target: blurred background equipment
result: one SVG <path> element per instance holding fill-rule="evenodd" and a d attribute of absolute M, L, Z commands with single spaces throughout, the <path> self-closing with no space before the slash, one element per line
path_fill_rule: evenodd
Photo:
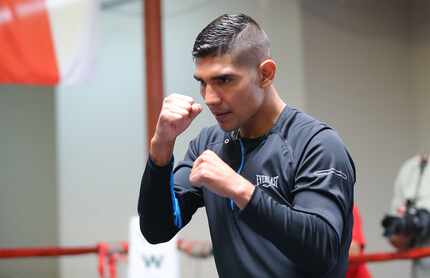
<path fill-rule="evenodd" d="M 2 0 L 0 4 L 0 40 L 1 44 L 0 59 L 0 83 L 15 84 L 49 85 L 72 84 L 89 77 L 94 60 L 94 55 L 96 39 L 96 23 L 98 19 L 98 2 L 94 0 L 33 0 L 29 1 L 19 0 Z"/>

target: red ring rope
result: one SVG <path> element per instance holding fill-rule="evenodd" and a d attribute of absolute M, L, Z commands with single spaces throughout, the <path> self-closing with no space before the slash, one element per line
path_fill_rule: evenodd
<path fill-rule="evenodd" d="M 0 259 L 11 259 L 37 257 L 76 256 L 74 255 L 93 254 L 98 254 L 99 260 L 98 267 L 98 271 L 101 278 L 105 277 L 105 271 L 106 263 L 108 264 L 109 276 L 111 278 L 116 278 L 116 265 L 118 258 L 128 253 L 128 242 L 120 242 L 119 244 L 113 245 L 109 245 L 106 243 L 100 243 L 95 246 L 69 247 L 58 247 L 20 248 L 0 248 Z M 376 262 L 380 262 L 396 260 L 404 260 L 417 259 L 430 256 L 430 248 L 417 248 L 399 252 L 390 252 L 372 253 L 349 257 L 349 262 L 353 264 L 357 263 Z"/>
<path fill-rule="evenodd" d="M 90 246 L 88 247 L 50 247 L 28 248 L 16 248 L 4 249 L 0 248 L 0 259 L 26 258 L 31 257 L 50 257 L 55 256 L 74 255 L 78 255 L 96 253 L 98 252 L 98 246 Z"/>

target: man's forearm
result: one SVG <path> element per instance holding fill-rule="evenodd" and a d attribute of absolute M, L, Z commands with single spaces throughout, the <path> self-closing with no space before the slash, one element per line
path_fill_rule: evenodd
<path fill-rule="evenodd" d="M 266 194 L 260 189 L 256 188 L 251 199 L 248 204 L 241 212 L 240 218 L 259 234 L 274 243 L 286 256 L 300 267 L 316 274 L 321 274 L 327 272 L 336 262 L 338 258 L 340 245 L 340 239 L 338 238 L 334 229 L 318 216 L 294 210 L 288 206 L 282 205 Z"/>
<path fill-rule="evenodd" d="M 170 188 L 169 189 L 170 176 L 173 165 L 169 164 L 163 167 L 158 167 L 153 161 L 149 160 L 148 161 L 142 178 L 138 204 L 138 213 L 140 217 L 140 226 L 142 233 L 147 240 L 152 243 L 157 243 L 164 242 L 170 239 L 177 231 L 174 224 L 172 209 L 172 204 Z"/>

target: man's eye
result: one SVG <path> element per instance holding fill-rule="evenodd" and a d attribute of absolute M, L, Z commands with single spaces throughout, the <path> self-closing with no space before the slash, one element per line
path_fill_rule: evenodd
<path fill-rule="evenodd" d="M 232 80 L 232 78 L 227 76 L 223 76 L 221 77 L 220 77 L 217 79 L 219 84 L 227 84 L 231 82 Z"/>

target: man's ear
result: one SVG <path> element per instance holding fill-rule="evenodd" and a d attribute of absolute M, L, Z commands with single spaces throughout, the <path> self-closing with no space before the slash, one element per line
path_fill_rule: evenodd
<path fill-rule="evenodd" d="M 260 81 L 260 87 L 265 88 L 271 85 L 275 77 L 276 71 L 276 63 L 271 59 L 266 59 L 259 65 Z"/>

